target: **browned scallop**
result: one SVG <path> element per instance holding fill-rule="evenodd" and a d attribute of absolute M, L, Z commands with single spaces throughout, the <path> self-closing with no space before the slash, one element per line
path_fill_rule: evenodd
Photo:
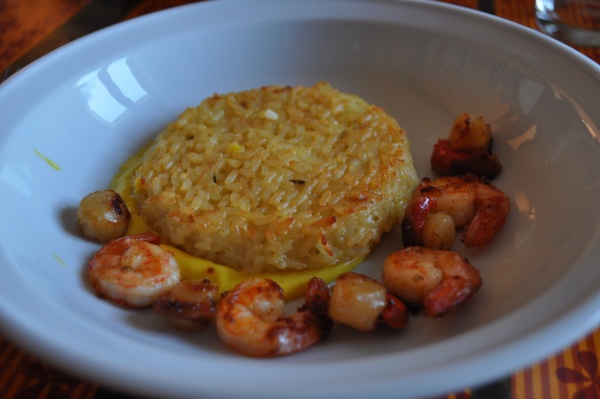
<path fill-rule="evenodd" d="M 175 328 L 180 330 L 191 331 L 202 329 L 208 326 L 214 317 L 216 310 L 216 305 L 219 299 L 219 288 L 208 280 L 185 280 L 176 285 L 167 296 L 160 297 L 154 304 L 154 310 L 159 314 L 165 317 L 168 324 Z"/>
<path fill-rule="evenodd" d="M 386 306 L 386 289 L 382 284 L 367 276 L 352 272 L 348 272 L 338 276 L 334 286 L 328 311 L 328 315 L 334 320 L 350 326 L 360 331 L 373 331 L 377 326 L 381 314 Z"/>
<path fill-rule="evenodd" d="M 78 223 L 84 236 L 91 239 L 106 242 L 124 236 L 127 230 L 131 216 L 129 211 L 125 203 L 119 194 L 113 190 L 100 190 L 87 195 L 80 202 L 77 214 Z"/>
<path fill-rule="evenodd" d="M 491 153 L 492 139 L 492 133 L 490 125 L 481 117 L 477 118 L 465 112 L 457 117 L 454 122 L 448 139 L 440 139 L 434 146 L 430 161 L 432 170 L 441 176 L 456 176 L 470 173 L 490 179 L 495 178 L 502 170 L 502 166 L 498 157 Z"/>

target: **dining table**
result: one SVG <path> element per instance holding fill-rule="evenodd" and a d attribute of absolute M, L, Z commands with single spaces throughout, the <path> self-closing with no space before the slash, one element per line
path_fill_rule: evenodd
<path fill-rule="evenodd" d="M 0 84 L 29 64 L 58 48 L 86 35 L 114 24 L 166 9 L 196 2 L 191 0 L 0 0 Z M 534 364 L 483 386 L 467 387 L 457 392 L 448 393 L 438 398 L 522 399 L 545 398 L 564 398 L 583 399 L 600 398 L 600 368 L 598 362 L 600 351 L 600 326 L 594 331 L 557 353 Z M 135 399 L 135 394 L 115 391 L 112 387 L 101 386 L 93 381 L 83 380 L 62 370 L 58 366 L 39 359 L 28 348 L 15 345 L 0 333 L 0 399 Z M 458 7 L 463 7 L 505 19 L 539 32 L 535 19 L 534 0 L 440 0 Z M 574 49 L 595 62 L 600 62 L 600 48 L 571 45 Z"/>

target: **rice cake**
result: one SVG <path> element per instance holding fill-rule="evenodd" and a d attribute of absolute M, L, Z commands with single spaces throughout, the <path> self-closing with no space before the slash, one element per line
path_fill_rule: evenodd
<path fill-rule="evenodd" d="M 327 267 L 368 254 L 386 232 L 401 220 L 412 190 L 418 182 L 406 135 L 394 119 L 377 106 L 369 104 L 357 96 L 341 92 L 322 82 L 310 87 L 269 86 L 240 92 L 213 95 L 194 108 L 187 109 L 159 135 L 144 153 L 141 165 L 133 175 L 133 196 L 141 214 L 163 240 L 191 254 L 238 270 L 256 273 L 265 271 Z"/>

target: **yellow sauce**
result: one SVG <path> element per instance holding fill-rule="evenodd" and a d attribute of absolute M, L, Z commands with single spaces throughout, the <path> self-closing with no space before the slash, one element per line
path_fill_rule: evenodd
<path fill-rule="evenodd" d="M 183 279 L 209 279 L 220 288 L 221 292 L 229 290 L 242 281 L 256 276 L 250 273 L 237 271 L 226 266 L 220 265 L 204 259 L 193 256 L 169 245 L 162 244 L 162 247 L 173 253 L 178 263 Z M 320 269 L 294 270 L 264 273 L 258 276 L 269 278 L 278 283 L 284 290 L 286 300 L 292 300 L 304 295 L 307 283 L 314 276 L 320 277 L 328 283 L 333 282 L 338 275 L 352 270 L 364 261 L 365 257 L 359 257 L 350 261 L 338 264 L 334 266 Z M 131 194 L 133 189 L 132 178 L 133 173 L 140 163 L 144 149 L 124 162 L 111 183 L 111 188 L 120 194 L 127 205 L 132 217 L 128 228 L 127 235 L 142 233 L 150 230 L 146 222 L 139 212 L 134 202 Z"/>

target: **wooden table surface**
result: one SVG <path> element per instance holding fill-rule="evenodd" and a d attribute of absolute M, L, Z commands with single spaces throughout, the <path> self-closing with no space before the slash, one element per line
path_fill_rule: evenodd
<path fill-rule="evenodd" d="M 0 0 L 0 81 L 41 56 L 79 37 L 115 23 L 160 10 L 194 2 L 183 0 Z M 528 368 L 486 386 L 449 394 L 443 398 L 516 399 L 553 398 L 583 399 L 600 398 L 600 373 L 597 356 L 600 351 L 600 329 L 562 352 Z M 121 394 L 65 374 L 59 370 L 36 359 L 34 354 L 30 354 L 17 347 L 0 335 L 0 399 L 106 399 L 110 398 L 133 399 L 131 395 Z M 533 1 L 517 0 L 443 0 L 445 2 L 493 14 L 516 22 L 532 29 L 537 29 L 534 18 Z M 600 48 L 573 47 L 595 61 L 600 63 Z"/>

